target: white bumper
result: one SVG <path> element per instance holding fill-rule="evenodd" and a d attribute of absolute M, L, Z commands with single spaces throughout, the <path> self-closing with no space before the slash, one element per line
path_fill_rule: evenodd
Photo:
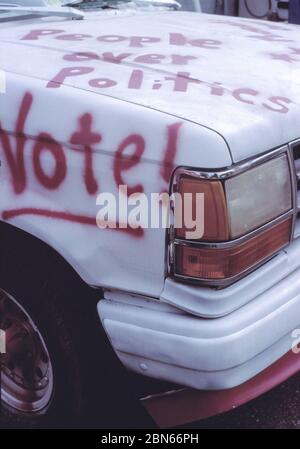
<path fill-rule="evenodd" d="M 255 287 L 253 290 L 255 297 L 238 309 L 223 317 L 210 319 L 193 316 L 160 301 L 131 296 L 115 292 L 106 292 L 106 298 L 99 303 L 98 310 L 104 327 L 117 354 L 126 367 L 144 375 L 199 389 L 215 390 L 234 387 L 250 379 L 277 360 L 290 350 L 293 344 L 292 330 L 300 327 L 300 268 L 295 269 L 290 263 L 291 272 L 271 287 L 266 281 L 266 290 L 257 295 Z M 284 253 L 285 257 L 295 259 L 295 250 L 299 255 L 300 243 L 295 241 Z"/>

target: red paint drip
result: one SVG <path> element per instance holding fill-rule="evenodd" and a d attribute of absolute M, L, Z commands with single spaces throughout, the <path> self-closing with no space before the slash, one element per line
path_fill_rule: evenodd
<path fill-rule="evenodd" d="M 26 215 L 33 215 L 62 220 L 80 224 L 93 226 L 97 227 L 96 218 L 88 216 L 80 215 L 67 212 L 55 211 L 43 209 L 31 208 L 23 208 L 19 209 L 6 210 L 2 212 L 2 219 L 6 221 L 10 220 L 19 216 Z M 132 235 L 136 237 L 142 237 L 144 234 L 144 230 L 141 228 L 133 229 L 129 227 L 125 228 L 119 227 L 118 223 L 116 229 L 110 228 L 112 230 L 123 232 Z"/>

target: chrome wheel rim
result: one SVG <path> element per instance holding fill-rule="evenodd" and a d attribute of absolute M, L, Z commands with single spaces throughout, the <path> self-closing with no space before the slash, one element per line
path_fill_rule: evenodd
<path fill-rule="evenodd" d="M 51 360 L 44 339 L 30 316 L 20 304 L 10 295 L 5 291 L 0 288 L 0 329 L 4 331 L 5 335 L 6 349 L 5 353 L 0 355 L 1 361 L 1 401 L 13 408 L 22 412 L 32 413 L 36 413 L 45 409 L 50 402 L 53 391 L 53 370 Z"/>

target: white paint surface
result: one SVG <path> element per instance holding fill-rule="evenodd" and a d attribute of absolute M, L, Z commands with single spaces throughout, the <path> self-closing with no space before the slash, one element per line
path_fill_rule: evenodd
<path fill-rule="evenodd" d="M 168 179 L 163 179 L 161 173 L 167 145 L 168 127 L 181 122 L 173 166 L 183 165 L 199 168 L 220 168 L 271 149 L 300 136 L 299 84 L 291 81 L 300 66 L 299 31 L 297 27 L 187 13 L 126 11 L 92 14 L 82 21 L 41 20 L 4 24 L 0 28 L 0 69 L 6 73 L 6 94 L 0 96 L 0 121 L 9 138 L 14 152 L 16 124 L 22 100 L 27 91 L 34 97 L 23 130 L 28 137 L 24 151 L 27 180 L 26 189 L 16 194 L 13 189 L 11 172 L 5 155 L 1 150 L 1 210 L 37 208 L 92 217 L 96 215 L 96 193 L 88 194 L 84 180 L 84 158 L 81 147 L 70 145 L 71 136 L 78 130 L 80 118 L 89 113 L 92 118 L 92 131 L 101 134 L 101 141 L 93 146 L 93 168 L 99 191 L 117 192 L 118 184 L 114 175 L 114 163 L 118 147 L 128 136 L 139 135 L 144 139 L 145 147 L 139 163 L 121 174 L 128 185 L 141 184 L 146 194 L 168 189 Z M 155 296 L 159 296 L 164 286 L 165 230 L 148 230 L 139 238 L 112 230 L 99 231 L 96 227 L 27 214 L 10 219 L 11 223 L 36 235 L 58 250 L 89 283 Z M 34 137 L 42 132 L 50 134 L 63 148 L 67 166 L 65 179 L 56 190 L 45 188 L 37 179 L 33 166 Z M 49 84 L 62 69 L 83 67 L 90 73 L 67 78 L 63 84 Z M 182 78 L 192 78 L 185 91 L 174 90 L 174 75 L 184 71 L 178 86 L 182 89 Z M 141 88 L 128 88 L 134 70 L 143 71 Z M 77 61 L 65 60 L 77 52 L 93 53 L 96 59 Z M 103 61 L 103 54 L 109 52 L 115 56 L 128 53 L 121 64 Z M 95 79 L 108 78 L 115 83 L 111 88 L 98 88 Z M 103 42 L 103 35 L 121 35 L 120 41 L 115 43 Z M 50 30 L 50 34 L 32 40 L 32 30 Z M 178 64 L 178 56 L 190 57 L 187 64 Z M 156 64 L 149 64 L 149 54 L 157 56 Z M 163 84 L 159 89 L 153 88 L 158 82 Z M 73 33 L 82 34 L 74 38 Z"/>

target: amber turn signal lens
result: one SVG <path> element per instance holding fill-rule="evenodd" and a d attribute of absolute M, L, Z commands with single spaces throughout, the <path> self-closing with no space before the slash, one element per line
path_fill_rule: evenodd
<path fill-rule="evenodd" d="M 273 255 L 288 244 L 290 239 L 291 233 L 292 219 L 289 218 L 243 243 L 234 245 L 227 248 L 209 248 L 183 245 L 178 243 L 175 247 L 175 274 L 197 279 L 214 280 L 221 280 L 234 277 L 257 265 Z"/>
<path fill-rule="evenodd" d="M 186 239 L 186 232 L 193 232 L 195 229 L 187 229 L 184 225 L 184 214 L 190 213 L 194 221 L 196 218 L 195 203 L 193 204 L 192 211 L 188 211 L 185 209 L 184 194 L 188 193 L 193 195 L 193 201 L 198 193 L 204 194 L 204 234 L 201 240 L 218 242 L 228 240 L 230 236 L 229 231 L 226 200 L 223 186 L 221 182 L 189 177 L 182 177 L 179 181 L 179 191 L 183 200 L 182 215 L 182 227 L 175 229 L 175 237 L 177 238 Z"/>

